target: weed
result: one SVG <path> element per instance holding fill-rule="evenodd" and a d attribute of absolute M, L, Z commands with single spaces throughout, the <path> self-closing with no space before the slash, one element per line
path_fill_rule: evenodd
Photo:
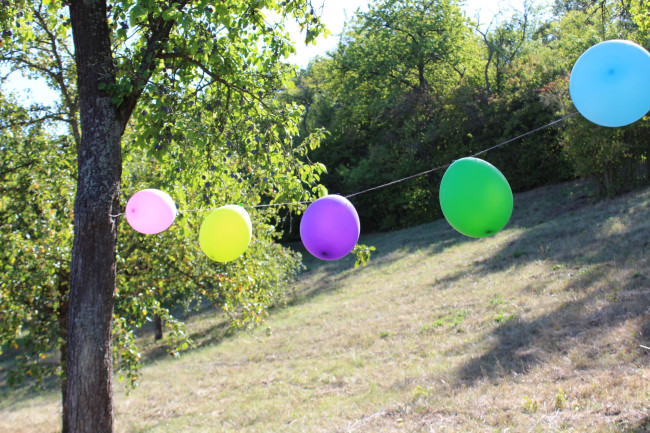
<path fill-rule="evenodd" d="M 423 333 L 435 328 L 445 327 L 446 326 L 451 327 L 455 327 L 461 324 L 465 319 L 468 313 L 466 310 L 454 310 L 448 314 L 436 320 L 430 324 L 426 324 L 421 327 L 420 333 Z"/>
<path fill-rule="evenodd" d="M 540 245 L 540 254 L 543 259 L 546 259 L 548 256 L 551 248 L 550 245 Z"/>
<path fill-rule="evenodd" d="M 420 385 L 417 385 L 415 389 L 413 391 L 413 400 L 415 400 L 426 399 L 429 395 L 429 394 L 428 390 Z"/>
<path fill-rule="evenodd" d="M 619 294 L 620 288 L 616 287 L 611 293 L 607 293 L 605 296 L 606 300 L 610 302 L 618 302 L 619 298 Z"/>
<path fill-rule="evenodd" d="M 499 324 L 504 324 L 516 318 L 516 315 L 511 313 L 509 315 L 506 311 L 501 311 L 494 316 L 494 321 Z"/>
<path fill-rule="evenodd" d="M 580 276 L 587 275 L 591 270 L 587 268 L 580 268 L 576 274 L 574 275 Z"/>
<path fill-rule="evenodd" d="M 384 339 L 388 338 L 390 336 L 390 332 L 388 331 L 382 331 L 378 333 L 379 338 Z"/>
<path fill-rule="evenodd" d="M 516 259 L 526 254 L 526 252 L 522 251 L 515 251 L 512 256 L 515 260 Z"/>
<path fill-rule="evenodd" d="M 539 406 L 538 401 L 534 400 L 527 396 L 524 396 L 524 400 L 523 407 L 524 412 L 529 414 L 533 414 L 538 411 Z"/>
<path fill-rule="evenodd" d="M 559 389 L 555 396 L 555 400 L 554 404 L 555 410 L 560 411 L 564 409 L 564 406 L 566 402 L 566 395 L 562 389 L 563 388 L 559 388 Z"/>
<path fill-rule="evenodd" d="M 490 299 L 489 304 L 491 306 L 496 306 L 500 305 L 505 304 L 505 302 L 501 297 L 500 295 L 495 295 Z"/>
<path fill-rule="evenodd" d="M 357 244 L 352 251 L 352 254 L 356 256 L 356 261 L 353 268 L 365 267 L 369 262 L 371 257 L 371 253 L 377 249 L 373 246 L 368 246 L 360 244 Z"/>

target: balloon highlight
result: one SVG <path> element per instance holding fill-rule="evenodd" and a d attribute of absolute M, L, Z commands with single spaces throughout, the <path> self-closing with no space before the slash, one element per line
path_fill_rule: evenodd
<path fill-rule="evenodd" d="M 345 256 L 353 249 L 357 242 L 360 234 L 360 222 L 356 210 L 350 201 L 340 195 L 328 195 L 315 201 L 306 209 L 300 224 L 300 235 L 305 248 L 316 257 L 323 260 L 337 260 Z"/>
<path fill-rule="evenodd" d="M 569 86 L 570 96 L 577 110 L 588 120 L 599 125 L 609 127 L 618 127 L 628 125 L 642 118 L 650 109 L 650 53 L 638 44 L 627 40 L 609 40 L 595 45 L 584 52 L 575 63 L 570 76 Z"/>
<path fill-rule="evenodd" d="M 219 262 L 228 262 L 236 259 L 242 255 L 248 247 L 252 236 L 252 225 L 249 214 L 243 207 L 235 205 L 225 205 L 211 212 L 204 220 L 201 226 L 199 234 L 199 243 L 202 250 L 209 259 Z"/>
<path fill-rule="evenodd" d="M 453 228 L 465 236 L 480 238 L 490 236 L 501 230 L 509 221 L 513 208 L 513 197 L 511 189 L 506 179 L 500 171 L 490 163 L 477 158 L 467 157 L 456 161 L 450 165 L 443 176 L 440 187 L 439 196 L 442 212 L 446 219 Z"/>
<path fill-rule="evenodd" d="M 171 197 L 166 193 L 156 189 L 145 189 L 134 194 L 127 202 L 125 212 L 125 216 L 128 223 L 134 230 L 144 234 L 157 234 L 169 228 L 174 221 L 177 214 L 176 207 Z"/>

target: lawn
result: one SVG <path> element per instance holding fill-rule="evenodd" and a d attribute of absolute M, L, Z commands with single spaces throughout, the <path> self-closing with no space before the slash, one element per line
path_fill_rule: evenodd
<path fill-rule="evenodd" d="M 516 195 L 513 218 L 501 233 L 478 241 L 456 234 L 444 220 L 400 231 L 363 236 L 362 241 L 377 248 L 368 267 L 354 269 L 351 257 L 337 262 L 320 262 L 305 256 L 306 270 L 301 276 L 294 299 L 286 308 L 274 310 L 264 327 L 252 333 L 225 334 L 221 315 L 207 310 L 188 320 L 198 348 L 183 353 L 180 359 L 154 355 L 160 352 L 152 343 L 138 388 L 129 392 L 116 381 L 115 390 L 116 431 L 121 432 L 611 432 L 650 432 L 650 187 L 610 200 L 596 200 L 589 182 L 581 181 L 546 187 Z M 55 432 L 59 428 L 60 400 L 56 387 L 38 395 L 23 389 L 10 391 L 0 382 L 0 432 Z"/>

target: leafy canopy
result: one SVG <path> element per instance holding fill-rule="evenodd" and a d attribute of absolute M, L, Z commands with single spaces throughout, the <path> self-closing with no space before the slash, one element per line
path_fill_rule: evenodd
<path fill-rule="evenodd" d="M 126 123 L 122 142 L 123 170 L 122 203 L 140 188 L 159 188 L 170 193 L 182 211 L 171 229 L 157 236 L 141 236 L 116 218 L 119 228 L 114 321 L 115 359 L 125 376 L 134 382 L 141 357 L 132 332 L 156 316 L 163 318 L 169 331 L 167 344 L 174 354 L 191 344 L 175 312 L 210 301 L 227 311 L 236 327 L 260 324 L 270 306 L 281 304 L 300 265 L 298 256 L 277 244 L 273 225 L 278 216 L 276 207 L 256 209 L 252 206 L 311 199 L 327 193 L 319 180 L 326 167 L 307 161 L 306 152 L 319 146 L 321 130 L 296 143 L 302 107 L 279 100 L 276 95 L 296 72 L 281 60 L 294 51 L 283 24 L 287 19 L 297 20 L 305 30 L 307 44 L 325 30 L 308 3 L 301 1 L 169 1 L 107 1 L 114 67 L 99 84 L 99 90 L 108 92 Z M 6 2 L 0 13 L 1 26 L 0 63 L 8 71 L 43 79 L 59 96 L 48 106 L 21 107 L 6 98 L 2 101 L 3 167 L 2 231 L 9 246 L 3 251 L 0 344 L 15 351 L 19 361 L 16 379 L 25 373 L 40 378 L 62 369 L 49 355 L 55 347 L 64 352 L 72 236 L 72 203 L 77 174 L 74 162 L 81 135 L 75 59 L 66 1 Z M 255 227 L 251 247 L 241 260 L 224 265 L 211 262 L 200 252 L 196 238 L 202 217 L 209 209 L 228 203 L 248 205 Z"/>

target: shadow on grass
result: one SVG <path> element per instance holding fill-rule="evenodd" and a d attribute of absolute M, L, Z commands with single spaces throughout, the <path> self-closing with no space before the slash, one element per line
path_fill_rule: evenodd
<path fill-rule="evenodd" d="M 426 255 L 433 256 L 442 252 L 446 249 L 473 240 L 458 235 L 443 219 L 431 223 L 387 233 L 362 234 L 358 243 L 374 247 L 368 267 L 373 268 L 387 266 L 417 251 L 426 251 Z M 345 285 L 347 279 L 353 276 L 357 273 L 364 272 L 364 266 L 354 267 L 356 258 L 352 253 L 337 261 L 326 261 L 320 260 L 311 255 L 301 244 L 292 243 L 287 246 L 302 254 L 304 264 L 306 268 L 300 276 L 300 286 L 294 297 L 290 300 L 289 305 L 298 305 L 308 302 L 321 295 L 334 292 Z"/>
<path fill-rule="evenodd" d="M 574 345 L 580 343 L 579 336 L 586 335 L 597 340 L 598 334 L 627 320 L 644 315 L 650 303 L 650 291 L 636 290 L 624 301 L 612 303 L 592 313 L 585 313 L 594 298 L 604 297 L 603 292 L 586 294 L 581 300 L 566 303 L 551 313 L 531 321 L 522 321 L 514 318 L 496 328 L 491 334 L 497 341 L 488 352 L 463 365 L 456 373 L 460 384 L 471 384 L 480 379 L 495 379 L 516 373 L 526 373 L 537 364 L 542 363 L 550 353 L 568 354 Z M 587 368 L 591 365 L 597 364 L 597 360 L 601 353 L 595 349 L 584 352 L 584 358 L 574 366 L 578 369 Z M 639 338 L 633 356 L 638 359 L 648 358 L 639 344 L 648 344 Z M 650 329 L 650 321 L 646 319 L 641 328 Z"/>
<path fill-rule="evenodd" d="M 551 313 L 530 321 L 508 320 L 493 330 L 492 334 L 496 342 L 489 352 L 464 365 L 457 373 L 464 383 L 471 383 L 483 377 L 495 378 L 514 372 L 526 372 L 551 352 L 566 352 L 579 334 L 607 329 L 625 320 L 643 315 L 650 302 L 648 290 L 642 290 L 650 285 L 650 273 L 636 275 L 630 268 L 630 278 L 620 287 L 607 286 L 595 291 L 585 289 L 594 285 L 609 266 L 626 266 L 625 261 L 632 257 L 650 257 L 650 217 L 649 190 L 638 192 L 609 201 L 593 202 L 593 188 L 588 182 L 582 181 L 545 187 L 515 196 L 515 210 L 508 229 L 522 229 L 521 235 L 492 254 L 472 263 L 471 267 L 437 280 L 434 287 L 440 290 L 469 275 L 484 276 L 513 267 L 522 267 L 531 262 L 542 260 L 555 264 L 566 270 L 574 270 L 576 275 L 567 290 L 574 291 L 577 299 L 563 305 Z M 432 259 L 446 249 L 471 242 L 482 242 L 457 234 L 443 219 L 422 226 L 393 232 L 363 235 L 359 243 L 376 246 L 369 266 L 385 266 L 415 252 L 423 252 Z M 338 261 L 322 261 L 310 255 L 299 242 L 287 245 L 301 253 L 306 270 L 301 275 L 301 287 L 288 304 L 297 305 L 309 302 L 315 297 L 336 291 L 345 285 L 345 281 L 364 268 L 354 269 L 354 257 L 350 255 Z M 231 330 L 225 318 L 191 335 L 196 348 L 217 344 L 239 332 Z M 585 313 L 592 300 L 605 298 L 616 291 L 627 293 L 625 298 L 607 305 L 594 313 Z M 147 363 L 169 356 L 168 348 L 160 344 L 145 353 L 143 361 Z M 624 220 L 626 229 L 614 234 L 602 234 L 613 217 Z M 646 317 L 638 338 L 650 335 L 650 317 Z M 633 263 L 647 270 L 650 263 L 637 258 Z M 541 288 L 532 284 L 524 290 L 532 294 Z M 590 272 L 580 274 L 586 264 L 590 266 Z M 639 344 L 649 345 L 646 341 L 639 340 Z"/>
<path fill-rule="evenodd" d="M 647 416 L 635 423 L 635 425 L 624 430 L 624 433 L 650 433 L 650 416 Z"/>
<path fill-rule="evenodd" d="M 0 361 L 0 407 L 5 406 L 1 402 L 18 401 L 22 401 L 32 399 L 47 393 L 60 393 L 61 381 L 58 376 L 46 376 L 39 385 L 34 379 L 26 376 L 21 382 L 9 387 L 9 373 L 17 368 L 14 352 L 19 353 L 13 350 L 4 353 Z M 11 394 L 11 398 L 7 397 Z"/>
<path fill-rule="evenodd" d="M 195 342 L 194 347 L 196 349 L 221 343 L 221 342 L 237 334 L 237 331 L 231 327 L 230 321 L 226 318 L 224 314 L 215 310 L 215 314 L 223 315 L 222 320 L 205 329 L 192 333 L 190 337 Z"/>
<path fill-rule="evenodd" d="M 198 332 L 193 333 L 189 336 L 194 343 L 191 349 L 198 349 L 209 346 L 218 345 L 227 338 L 230 338 L 238 333 L 232 330 L 228 321 L 224 319 L 209 327 Z M 163 342 L 155 343 L 144 351 L 142 358 L 143 364 L 153 363 L 161 359 L 172 357 L 169 346 Z"/>
<path fill-rule="evenodd" d="M 435 287 L 439 289 L 450 286 L 459 279 L 471 274 L 483 275 L 487 272 L 496 271 L 515 265 L 523 265 L 527 261 L 538 260 L 541 250 L 549 248 L 549 238 L 539 229 L 540 225 L 564 216 L 573 217 L 574 213 L 592 202 L 595 189 L 589 181 L 579 181 L 547 186 L 524 193 L 515 195 L 515 209 L 507 228 L 534 230 L 531 234 L 521 238 L 510 244 L 496 255 L 474 263 L 470 270 L 462 270 L 437 280 Z M 372 253 L 369 266 L 376 267 L 389 265 L 415 252 L 423 252 L 432 259 L 449 248 L 481 240 L 465 237 L 454 230 L 443 218 L 431 223 L 387 233 L 362 234 L 359 243 L 375 247 L 376 251 Z M 287 245 L 302 254 L 304 263 L 307 269 L 301 276 L 302 281 L 306 283 L 292 301 L 292 305 L 306 302 L 316 296 L 333 291 L 342 286 L 346 278 L 353 272 L 362 272 L 363 268 L 354 270 L 354 258 L 351 254 L 338 261 L 330 262 L 315 259 L 299 242 Z M 546 229 L 551 231 L 558 230 L 551 226 Z M 555 237 L 564 238 L 564 233 Z M 542 240 L 532 241 L 534 237 Z"/>
<path fill-rule="evenodd" d="M 190 334 L 189 336 L 193 344 L 190 350 L 198 349 L 209 346 L 218 345 L 226 339 L 237 335 L 238 331 L 232 327 L 229 319 L 221 310 L 211 304 L 206 303 L 197 311 L 192 311 L 183 313 L 177 312 L 178 318 L 187 324 L 187 319 L 194 316 L 194 320 L 202 316 L 212 315 L 219 316 L 220 320 L 205 320 L 211 325 L 202 328 Z M 146 365 L 171 356 L 170 347 L 164 340 L 154 341 L 153 336 L 154 334 L 152 325 L 139 330 L 139 337 L 148 341 L 143 348 L 142 363 Z"/>
<path fill-rule="evenodd" d="M 588 181 L 577 181 L 543 187 L 515 195 L 515 205 L 511 219 L 506 227 L 508 229 L 535 229 L 540 225 L 564 216 L 572 216 L 594 201 L 595 187 Z M 372 253 L 370 264 L 374 266 L 385 266 L 412 253 L 424 251 L 431 257 L 449 248 L 481 240 L 466 237 L 456 232 L 443 218 L 433 222 L 415 227 L 384 233 L 362 234 L 360 243 L 375 247 L 376 251 Z M 514 244 L 510 245 L 508 251 L 503 251 L 499 256 L 488 258 L 483 266 L 479 263 L 478 273 L 486 269 L 495 270 L 512 264 L 512 258 L 534 259 L 541 245 L 532 245 L 525 239 L 521 239 Z M 298 243 L 289 245 L 303 254 L 303 260 L 309 271 L 321 270 L 328 276 L 334 274 L 338 275 L 354 267 L 354 259 L 351 255 L 337 262 L 324 262 L 314 258 Z M 531 237 L 539 236 L 535 232 Z"/>
<path fill-rule="evenodd" d="M 639 345 L 649 346 L 650 337 L 650 233 L 650 187 L 615 199 L 561 213 L 557 217 L 526 229 L 519 237 L 491 256 L 474 263 L 469 273 L 484 277 L 491 272 L 522 266 L 528 262 L 543 260 L 553 263 L 552 269 L 557 269 L 568 281 L 565 290 L 574 294 L 573 299 L 550 313 L 529 321 L 512 318 L 494 329 L 490 334 L 496 342 L 488 352 L 473 359 L 456 372 L 460 384 L 470 384 L 482 378 L 495 379 L 514 373 L 524 373 L 553 353 L 568 354 L 584 333 L 597 341 L 600 334 L 630 319 L 640 319 L 640 328 L 636 334 L 636 347 L 630 349 L 633 359 L 648 364 L 650 357 Z M 599 351 L 595 350 L 588 352 L 576 368 L 587 368 L 598 363 Z M 533 294 L 546 289 L 532 281 L 525 291 Z M 613 270 L 620 278 L 608 281 L 607 273 Z M 561 208 L 572 209 L 567 203 L 558 203 Z M 460 278 L 460 275 L 451 275 L 450 279 Z"/>
<path fill-rule="evenodd" d="M 293 306 L 300 305 L 308 302 L 314 298 L 320 295 L 336 291 L 351 274 L 360 270 L 354 268 L 355 260 L 354 256 L 350 254 L 339 260 L 333 261 L 326 261 L 318 259 L 311 255 L 304 247 L 301 243 L 293 243 L 285 245 L 302 255 L 302 263 L 306 267 L 299 277 L 300 282 L 299 287 L 293 295 L 288 299 L 287 306 Z"/>

